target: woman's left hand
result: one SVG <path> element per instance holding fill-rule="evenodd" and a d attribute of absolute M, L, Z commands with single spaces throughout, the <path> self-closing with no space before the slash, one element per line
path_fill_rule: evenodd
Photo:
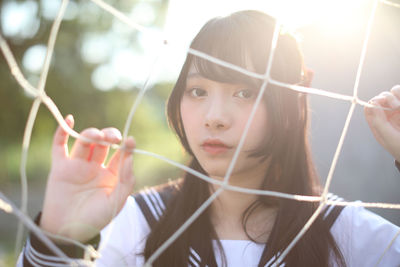
<path fill-rule="evenodd" d="M 369 101 L 370 104 L 379 107 L 388 108 L 386 109 L 365 107 L 364 111 L 368 123 L 376 139 L 399 163 L 400 161 L 400 85 L 396 85 L 388 92 L 383 92 Z"/>

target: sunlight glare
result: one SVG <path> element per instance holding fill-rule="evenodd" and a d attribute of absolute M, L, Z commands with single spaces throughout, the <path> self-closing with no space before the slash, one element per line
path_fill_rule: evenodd
<path fill-rule="evenodd" d="M 254 7 L 267 13 L 275 17 L 288 29 L 294 30 L 316 22 L 321 23 L 332 29 L 339 27 L 344 23 L 348 23 L 355 19 L 353 15 L 365 1 L 361 0 L 305 0 L 301 1 L 295 0 L 281 0 L 279 1 L 267 1 L 263 2 L 257 1 Z"/>

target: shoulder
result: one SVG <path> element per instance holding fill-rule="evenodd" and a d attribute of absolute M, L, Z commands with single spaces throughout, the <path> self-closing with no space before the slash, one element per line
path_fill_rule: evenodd
<path fill-rule="evenodd" d="M 135 226 L 135 232 L 143 230 L 143 232 L 149 232 L 150 228 L 146 217 L 147 209 L 156 217 L 160 216 L 172 198 L 179 190 L 181 184 L 181 180 L 175 180 L 164 184 L 152 187 L 147 187 L 134 194 L 128 198 L 124 206 L 118 214 L 109 225 L 104 228 L 102 232 L 102 240 L 104 235 L 108 235 L 111 231 L 115 235 L 116 233 L 120 233 L 127 229 L 131 229 Z M 121 236 L 126 238 L 126 234 L 121 234 Z"/>
<path fill-rule="evenodd" d="M 146 187 L 141 190 L 132 196 L 136 199 L 141 196 L 148 197 L 154 197 L 158 196 L 164 201 L 171 199 L 171 197 L 175 195 L 181 189 L 183 181 L 183 179 L 178 179 L 174 180 L 170 180 L 166 183 L 150 187 Z"/>
<path fill-rule="evenodd" d="M 101 257 L 96 262 L 96 266 L 125 266 L 138 263 L 142 260 L 138 255 L 140 254 L 144 246 L 146 238 L 150 231 L 150 229 L 143 215 L 134 198 L 131 195 L 127 200 L 124 206 L 118 214 L 101 232 L 101 240 L 99 250 Z"/>
<path fill-rule="evenodd" d="M 179 178 L 178 180 L 170 181 L 167 183 L 153 187 L 147 187 L 132 196 L 134 198 L 145 219 L 151 228 L 156 222 L 160 220 L 167 208 L 171 202 L 180 190 L 182 182 Z"/>
<path fill-rule="evenodd" d="M 159 218 L 162 214 L 172 197 L 178 192 L 181 182 L 180 180 L 171 182 L 153 187 L 143 189 L 128 198 L 124 206 L 112 222 L 101 231 L 101 241 L 99 250 L 102 257 L 95 263 L 100 266 L 125 265 L 143 265 L 143 259 L 142 255 L 147 237 L 151 230 L 151 220 L 148 218 Z"/>
<path fill-rule="evenodd" d="M 97 266 L 128 265 L 136 265 L 141 266 L 143 263 L 143 258 L 141 255 L 144 249 L 145 243 L 150 232 L 152 224 L 160 218 L 173 196 L 179 191 L 181 180 L 177 180 L 153 187 L 145 188 L 129 197 L 124 206 L 115 218 L 101 232 L 101 241 L 99 250 L 102 257 L 96 261 Z"/>
<path fill-rule="evenodd" d="M 342 211 L 333 225 L 331 231 L 349 266 L 374 266 L 379 262 L 383 266 L 400 266 L 400 228 L 385 219 L 370 211 L 360 206 L 347 206 Z"/>
<path fill-rule="evenodd" d="M 350 229 L 354 231 L 361 231 L 365 233 L 365 234 L 377 232 L 382 232 L 389 234 L 397 234 L 400 228 L 382 217 L 366 209 L 360 205 L 358 205 L 359 202 L 355 202 L 355 206 L 348 206 L 344 208 L 337 220 L 334 224 L 332 230 L 340 228 L 345 228 Z"/>

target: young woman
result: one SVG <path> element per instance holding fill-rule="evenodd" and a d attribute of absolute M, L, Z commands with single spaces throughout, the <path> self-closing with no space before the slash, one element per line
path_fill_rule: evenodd
<path fill-rule="evenodd" d="M 186 173 L 183 178 L 172 183 L 148 190 L 131 197 L 134 181 L 132 170 L 132 150 L 136 145 L 131 137 L 124 142 L 125 150 L 116 151 L 107 165 L 103 164 L 110 147 L 77 140 L 69 154 L 66 146 L 68 135 L 59 127 L 55 134 L 52 154 L 53 162 L 49 177 L 42 214 L 36 220 L 44 231 L 96 246 L 100 243 L 100 257 L 95 261 L 98 266 L 141 266 L 197 209 L 218 187 Z M 228 191 L 223 191 L 204 213 L 154 262 L 154 266 L 271 266 L 285 249 L 317 208 L 318 203 L 297 201 Z M 186 150 L 192 157 L 189 167 L 222 182 L 237 147 L 263 81 L 256 79 L 189 54 L 168 102 L 168 118 Z M 311 157 L 308 141 L 307 95 L 283 88 L 268 85 L 262 100 L 256 111 L 245 141 L 228 182 L 236 186 L 312 196 L 320 196 L 321 190 Z M 379 261 L 384 266 L 400 266 L 400 237 L 389 247 L 399 228 L 363 208 L 347 207 L 343 209 L 328 206 L 279 266 L 373 266 Z M 257 73 L 265 74 L 275 22 L 271 17 L 256 11 L 243 11 L 210 20 L 200 31 L 191 44 L 192 48 Z M 400 110 L 400 86 L 373 98 L 370 102 L 379 107 L 394 108 L 390 110 L 366 108 L 366 117 L 376 138 L 396 159 L 400 161 Z M 287 34 L 280 34 L 271 70 L 272 78 L 287 83 L 304 85 L 308 82 L 299 48 L 294 38 Z M 67 262 L 53 255 L 35 236 L 30 235 L 19 263 L 25 266 L 58 266 Z M 80 133 L 85 137 L 114 144 L 121 142 L 121 134 L 114 128 L 99 129 L 89 128 Z M 82 250 L 71 244 L 58 242 L 59 246 L 72 258 L 82 257 Z M 73 128 L 73 116 L 67 116 L 66 121 Z"/>

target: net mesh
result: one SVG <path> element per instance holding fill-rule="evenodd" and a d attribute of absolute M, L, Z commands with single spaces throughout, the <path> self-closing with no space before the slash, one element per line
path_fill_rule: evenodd
<path fill-rule="evenodd" d="M 165 243 L 158 248 L 144 265 L 149 267 L 200 215 L 225 189 L 250 194 L 264 195 L 303 201 L 319 202 L 319 206 L 301 230 L 287 247 L 278 257 L 272 266 L 279 266 L 293 247 L 310 227 L 321 212 L 325 205 L 354 206 L 393 209 L 400 209 L 400 204 L 390 203 L 353 202 L 337 200 L 329 200 L 327 196 L 333 176 L 356 105 L 374 107 L 358 97 L 358 90 L 372 27 L 378 5 L 386 5 L 396 8 L 400 8 L 400 4 L 384 0 L 375 0 L 370 15 L 363 44 L 352 95 L 340 94 L 321 89 L 304 87 L 280 82 L 271 78 L 269 72 L 278 38 L 281 30 L 281 24 L 277 21 L 274 32 L 267 70 L 264 75 L 257 74 L 191 48 L 186 52 L 205 59 L 263 81 L 261 88 L 236 150 L 227 171 L 223 181 L 218 181 L 165 157 L 149 151 L 136 149 L 134 153 L 156 158 L 192 174 L 200 179 L 220 186 Z M 262 98 L 264 92 L 268 84 L 273 84 L 292 90 L 314 95 L 319 95 L 351 103 L 339 141 L 327 176 L 325 185 L 321 196 L 303 196 L 265 190 L 256 190 L 229 185 L 229 180 L 241 149 L 245 140 L 256 110 Z M 0 34 L 0 47 L 12 74 L 22 88 L 30 95 L 34 97 L 33 102 L 26 125 L 23 141 L 23 151 L 20 165 L 22 196 L 20 209 L 16 206 L 0 191 L 0 210 L 17 216 L 21 224 L 17 238 L 17 250 L 21 246 L 22 234 L 22 224 L 37 235 L 55 254 L 63 258 L 70 264 L 91 264 L 87 261 L 75 262 L 69 258 L 52 243 L 50 239 L 35 225 L 27 214 L 27 194 L 28 190 L 26 168 L 31 135 L 39 107 L 42 103 L 46 106 L 61 127 L 74 138 L 89 141 L 93 141 L 81 136 L 66 124 L 56 104 L 46 94 L 44 89 L 56 40 L 67 5 L 69 0 L 63 0 L 58 14 L 53 23 L 48 42 L 48 46 L 43 67 L 37 87 L 32 86 L 26 79 L 17 64 L 15 59 L 4 38 Z M 149 29 L 134 22 L 124 14 L 102 0 L 90 0 L 94 3 L 134 30 L 154 34 Z M 124 127 L 123 138 L 127 137 L 129 129 L 132 123 L 132 119 L 149 86 L 151 71 L 134 102 Z M 97 256 L 93 248 L 75 241 L 68 240 L 86 249 L 87 256 Z M 377 265 L 394 241 L 400 235 L 400 231 L 393 238 L 376 264 Z M 157 37 L 157 41 L 163 46 L 169 45 L 166 39 Z M 157 56 L 152 66 L 157 64 Z M 118 149 L 118 145 L 113 144 L 112 147 Z M 162 55 L 163 50 L 159 49 L 159 55 Z"/>

